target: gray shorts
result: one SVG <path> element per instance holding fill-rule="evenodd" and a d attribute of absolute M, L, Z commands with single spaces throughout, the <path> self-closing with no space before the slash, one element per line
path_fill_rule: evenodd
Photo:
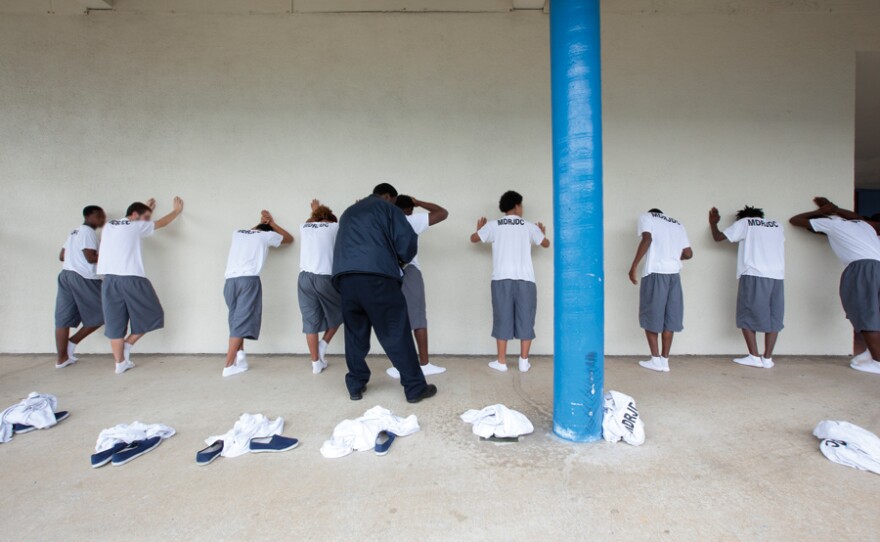
<path fill-rule="evenodd" d="M 739 280 L 736 309 L 736 324 L 738 328 L 763 333 L 774 333 L 783 330 L 784 308 L 784 280 L 742 275 Z"/>
<path fill-rule="evenodd" d="M 519 280 L 492 280 L 491 289 L 493 312 L 493 324 L 492 337 L 501 340 L 531 340 L 535 338 L 535 325 L 537 302 L 537 288 L 534 282 Z"/>
<path fill-rule="evenodd" d="M 658 333 L 665 331 L 679 332 L 683 330 L 683 295 L 679 273 L 669 274 L 652 273 L 642 278 L 640 289 L 640 301 L 639 316 L 640 326 L 647 331 Z"/>
<path fill-rule="evenodd" d="M 840 296 L 846 315 L 856 332 L 869 331 L 880 331 L 880 262 L 873 260 L 859 260 L 849 264 L 842 274 L 840 284 Z"/>
<path fill-rule="evenodd" d="M 102 281 L 97 279 L 86 279 L 74 271 L 62 270 L 58 277 L 58 287 L 56 299 L 55 320 L 56 328 L 76 328 L 82 323 L 84 327 L 100 327 L 104 322 L 101 295 Z"/>
<path fill-rule="evenodd" d="M 331 275 L 319 275 L 303 271 L 299 274 L 298 283 L 298 298 L 303 324 L 303 334 L 313 334 L 339 327 L 343 322 L 340 293 L 333 284 Z"/>
<path fill-rule="evenodd" d="M 130 324 L 131 334 L 142 334 L 159 329 L 164 328 L 164 312 L 157 296 L 149 280 L 143 277 L 135 276 L 128 276 L 106 275 L 103 281 L 102 290 L 102 301 L 105 324 L 105 335 L 111 339 L 123 339 Z"/>
<path fill-rule="evenodd" d="M 406 301 L 411 328 L 414 330 L 421 329 L 427 329 L 428 325 L 426 313 L 426 303 L 425 286 L 423 276 L 419 268 L 411 265 L 405 268 L 402 285 L 402 291 Z"/>
<path fill-rule="evenodd" d="M 224 298 L 228 308 L 229 337 L 257 340 L 260 334 L 262 311 L 262 290 L 260 276 L 244 276 L 226 279 L 224 287 Z"/>

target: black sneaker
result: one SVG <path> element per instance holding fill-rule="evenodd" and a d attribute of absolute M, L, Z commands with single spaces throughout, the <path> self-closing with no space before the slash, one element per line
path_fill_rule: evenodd
<path fill-rule="evenodd" d="M 407 400 L 408 403 L 417 403 L 425 399 L 430 398 L 436 395 L 438 390 L 436 385 L 428 384 L 423 392 L 418 396 Z"/>
<path fill-rule="evenodd" d="M 350 393 L 350 399 L 353 401 L 357 401 L 362 400 L 364 392 L 366 391 L 367 387 L 365 384 L 364 386 L 360 391 L 352 393 Z"/>

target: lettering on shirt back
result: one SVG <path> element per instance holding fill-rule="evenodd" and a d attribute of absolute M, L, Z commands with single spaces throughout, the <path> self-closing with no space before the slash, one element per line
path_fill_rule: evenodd
<path fill-rule="evenodd" d="M 130 225 L 131 223 L 132 222 L 126 219 L 122 219 L 118 220 L 112 220 L 108 223 L 115 226 L 126 225 Z"/>
<path fill-rule="evenodd" d="M 520 226 L 525 224 L 524 219 L 520 218 L 510 218 L 504 217 L 506 218 L 501 218 L 497 220 L 497 226 L 514 225 Z"/>
<path fill-rule="evenodd" d="M 777 228 L 781 226 L 775 221 L 766 221 L 762 219 L 755 218 L 747 219 L 747 225 L 749 226 Z"/>
<path fill-rule="evenodd" d="M 260 230 L 256 230 L 242 229 L 243 230 L 238 230 L 237 234 L 238 233 L 249 235 L 255 234 L 262 233 Z"/>
<path fill-rule="evenodd" d="M 330 227 L 331 223 L 321 222 L 315 222 L 311 223 L 307 223 L 303 224 L 304 229 L 305 228 L 325 228 Z"/>
<path fill-rule="evenodd" d="M 76 230 L 71 231 L 70 235 L 73 236 L 78 235 L 79 231 L 75 229 Z"/>
<path fill-rule="evenodd" d="M 649 213 L 655 218 L 657 218 L 674 224 L 678 224 L 680 223 L 676 220 L 670 217 L 664 215 L 660 213 Z"/>
<path fill-rule="evenodd" d="M 627 411 L 624 415 L 621 424 L 628 429 L 630 433 L 634 432 L 635 425 L 639 417 L 638 412 L 633 402 L 630 402 L 627 407 Z"/>

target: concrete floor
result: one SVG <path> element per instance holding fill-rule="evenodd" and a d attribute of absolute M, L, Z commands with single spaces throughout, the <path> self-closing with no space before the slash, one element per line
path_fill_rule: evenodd
<path fill-rule="evenodd" d="M 877 501 L 880 477 L 833 464 L 822 456 L 811 430 L 820 419 L 847 420 L 880 433 L 879 378 L 849 370 L 843 358 L 780 358 L 772 371 L 738 367 L 724 358 L 673 358 L 671 374 L 655 374 L 636 367 L 634 358 L 607 359 L 607 387 L 634 395 L 647 426 L 647 442 L 641 447 L 604 443 L 577 446 L 551 436 L 552 361 L 535 357 L 531 373 L 492 374 L 482 358 L 442 358 L 435 361 L 451 370 L 431 379 L 441 390 L 435 399 L 408 406 L 397 383 L 384 376 L 385 359 L 373 359 L 374 379 L 364 401 L 351 403 L 343 387 L 344 361 L 332 357 L 329 371 L 315 377 L 306 358 L 252 356 L 250 373 L 223 380 L 220 356 L 141 356 L 134 371 L 117 377 L 107 356 L 86 356 L 74 367 L 56 371 L 47 356 L 3 356 L 0 360 L 0 403 L 5 407 L 33 390 L 55 394 L 71 417 L 53 429 L 21 435 L 0 446 L 3 491 L 0 499 L 1 539 L 10 540 L 426 540 L 877 540 L 880 536 Z M 386 458 L 364 452 L 329 461 L 317 451 L 339 420 L 357 416 L 377 403 L 402 415 L 417 413 L 423 431 L 396 442 Z M 283 454 L 248 455 L 198 468 L 193 457 L 207 436 L 225 432 L 244 411 L 286 418 L 285 434 L 302 439 L 301 447 Z M 133 420 L 169 424 L 179 432 L 153 452 L 125 466 L 91 469 L 88 460 L 100 429 Z M 466 408 L 478 408 L 499 402 L 524 412 L 537 429 L 521 443 L 501 446 L 479 441 L 458 417 Z"/>

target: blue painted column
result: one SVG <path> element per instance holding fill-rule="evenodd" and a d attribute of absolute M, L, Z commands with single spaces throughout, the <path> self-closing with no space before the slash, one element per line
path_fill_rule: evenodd
<path fill-rule="evenodd" d="M 601 86 L 600 51 L 600 0 L 551 0 L 550 8 L 554 217 L 555 336 L 554 341 L 554 434 L 568 440 L 582 442 L 600 440 L 602 435 L 604 366 L 604 292 Z"/>

